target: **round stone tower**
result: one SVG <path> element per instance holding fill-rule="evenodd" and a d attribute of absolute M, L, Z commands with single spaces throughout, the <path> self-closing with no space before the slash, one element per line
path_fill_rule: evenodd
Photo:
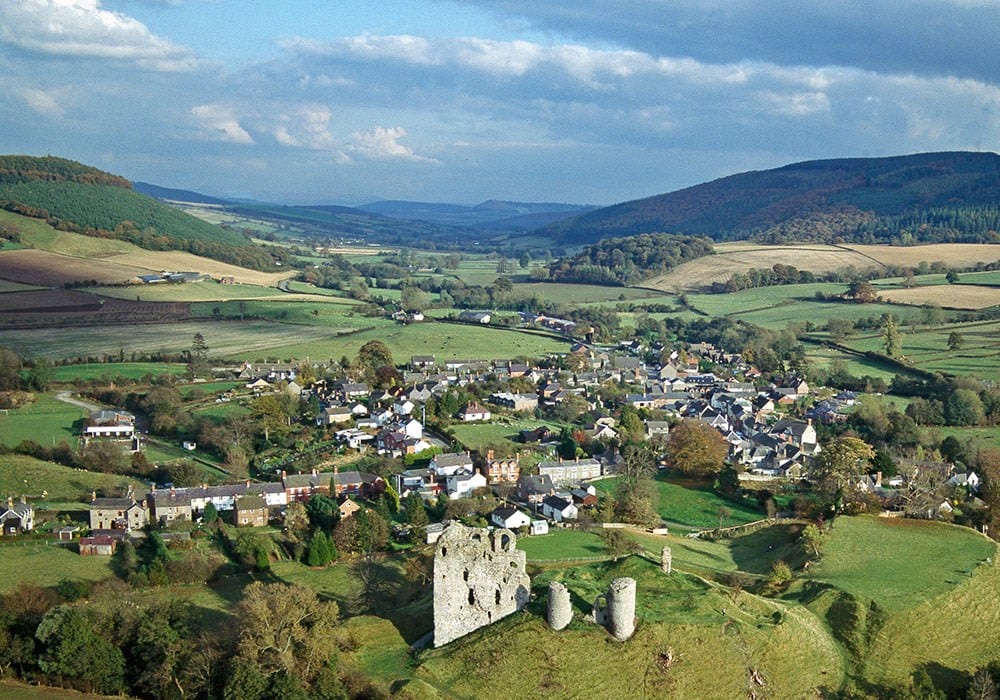
<path fill-rule="evenodd" d="M 623 577 L 612 580 L 607 594 L 596 597 L 593 607 L 593 613 L 595 621 L 606 628 L 618 641 L 624 641 L 630 638 L 634 632 L 636 597 L 636 581 L 631 578 Z"/>
<path fill-rule="evenodd" d="M 664 573 L 670 574 L 672 570 L 672 552 L 670 546 L 663 546 L 661 554 L 661 568 Z"/>
<path fill-rule="evenodd" d="M 573 614 L 569 590 L 561 583 L 557 581 L 551 581 L 548 587 L 548 599 L 547 622 L 553 630 L 562 630 L 571 622 Z"/>

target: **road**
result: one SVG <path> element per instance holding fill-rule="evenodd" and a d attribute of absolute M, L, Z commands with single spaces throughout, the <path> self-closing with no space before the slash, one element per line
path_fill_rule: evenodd
<path fill-rule="evenodd" d="M 71 391 L 61 391 L 56 394 L 55 398 L 66 403 L 73 405 L 92 412 L 102 410 L 104 407 L 94 403 L 81 399 L 73 397 Z"/>

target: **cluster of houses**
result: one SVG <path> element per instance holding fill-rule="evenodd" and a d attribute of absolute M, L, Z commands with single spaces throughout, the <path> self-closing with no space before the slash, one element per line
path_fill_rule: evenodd
<path fill-rule="evenodd" d="M 139 275 L 127 280 L 127 284 L 175 284 L 195 282 L 211 279 L 209 275 L 203 273 L 187 271 L 179 272 L 162 271 L 159 273 Z"/>
<path fill-rule="evenodd" d="M 120 498 L 99 498 L 93 493 L 89 506 L 90 537 L 80 538 L 80 554 L 111 554 L 123 539 L 150 524 L 165 526 L 178 521 L 195 521 L 202 517 L 210 504 L 218 512 L 231 512 L 235 526 L 263 526 L 282 513 L 290 503 L 307 501 L 318 493 L 337 500 L 342 517 L 349 517 L 360 508 L 356 499 L 378 497 L 385 488 L 385 482 L 378 476 L 356 471 L 313 472 L 305 474 L 289 474 L 282 472 L 280 482 L 266 483 L 248 481 L 235 484 L 158 489 L 154 486 L 144 498 L 136 499 L 132 493 Z"/>

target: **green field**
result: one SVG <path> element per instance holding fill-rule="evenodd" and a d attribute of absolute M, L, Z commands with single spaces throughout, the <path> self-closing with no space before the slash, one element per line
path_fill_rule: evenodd
<path fill-rule="evenodd" d="M 724 508 L 729 512 L 721 521 L 721 527 L 729 527 L 759 520 L 765 516 L 760 510 L 748 503 L 744 504 L 736 503 L 723 498 L 714 492 L 709 483 L 675 479 L 664 472 L 656 474 L 655 485 L 659 496 L 658 511 L 661 517 L 669 523 L 696 529 L 707 529 L 720 527 L 720 508 Z M 596 486 L 602 493 L 613 494 L 618 478 L 611 478 L 597 482 Z"/>
<path fill-rule="evenodd" d="M 135 484 L 137 493 L 144 491 L 141 484 L 125 477 L 76 469 L 22 455 L 2 455 L 0 459 L 0 496 L 16 498 L 23 494 L 37 507 L 44 507 L 48 503 L 89 502 L 92 491 L 107 493 L 113 489 L 120 489 L 123 493 L 128 484 Z M 45 491 L 46 497 L 40 496 Z"/>
<path fill-rule="evenodd" d="M 587 531 L 566 529 L 567 530 L 552 529 L 549 534 L 543 535 L 519 537 L 517 541 L 517 548 L 525 552 L 529 563 L 534 562 L 552 561 L 572 559 L 585 559 L 605 556 L 605 548 L 601 539 L 595 534 Z"/>
<path fill-rule="evenodd" d="M 557 434 L 564 425 L 557 421 L 532 418 L 505 418 L 488 423 L 456 423 L 450 427 L 450 431 L 454 434 L 455 438 L 466 450 L 478 450 L 486 444 L 504 444 L 509 443 L 511 449 L 524 449 L 524 444 L 517 441 L 519 430 L 532 430 L 543 425 Z"/>
<path fill-rule="evenodd" d="M 9 700 L 109 700 L 113 698 L 120 698 L 123 696 L 107 696 L 42 686 L 31 686 L 3 680 L 0 684 L 0 696 Z"/>
<path fill-rule="evenodd" d="M 810 570 L 809 578 L 831 584 L 857 596 L 872 599 L 886 610 L 897 612 L 943 594 L 969 577 L 980 563 L 995 555 L 996 544 L 972 530 L 933 522 L 904 519 L 883 519 L 871 517 L 837 518 L 823 545 L 821 562 Z"/>
<path fill-rule="evenodd" d="M 8 593 L 22 583 L 44 586 L 52 586 L 65 579 L 76 580 L 97 581 L 111 576 L 110 557 L 93 556 L 89 557 L 82 557 L 74 551 L 65 547 L 53 545 L 26 543 L 13 540 L 0 546 L 0 556 L 5 564 L 0 569 L 0 594 Z"/>
<path fill-rule="evenodd" d="M 0 412 L 0 442 L 13 447 L 23 440 L 31 440 L 46 446 L 57 445 L 64 440 L 75 447 L 80 429 L 73 424 L 86 416 L 87 412 L 81 408 L 62 402 L 48 394 L 36 394 L 36 401 L 22 408 L 10 409 L 6 415 Z"/>
<path fill-rule="evenodd" d="M 136 380 L 148 375 L 155 376 L 167 373 L 176 376 L 182 375 L 186 370 L 186 365 L 178 364 L 143 362 L 116 362 L 114 363 L 87 363 L 57 366 L 53 368 L 53 381 L 59 383 L 71 383 L 79 381 L 92 381 L 97 380 L 104 381 L 120 379 Z"/>

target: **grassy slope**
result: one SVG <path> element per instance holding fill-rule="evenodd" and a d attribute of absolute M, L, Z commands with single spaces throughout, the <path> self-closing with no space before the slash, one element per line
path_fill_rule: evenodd
<path fill-rule="evenodd" d="M 47 501 L 62 502 L 88 502 L 92 491 L 101 491 L 129 484 L 130 480 L 125 477 L 79 470 L 21 455 L 2 455 L 0 459 L 0 496 L 17 496 L 28 493 L 30 501 L 38 507 L 43 506 Z M 44 490 L 48 496 L 44 499 L 38 498 Z"/>
<path fill-rule="evenodd" d="M 663 576 L 653 564 L 632 558 L 617 564 L 603 564 L 553 572 L 535 579 L 534 586 L 541 596 L 529 609 L 447 647 L 425 653 L 416 674 L 452 697 L 487 697 L 655 697 L 742 698 L 748 690 L 749 669 L 756 669 L 767 679 L 770 698 L 805 698 L 822 677 L 840 678 L 840 658 L 834 646 L 809 615 L 781 614 L 785 606 L 743 594 L 729 595 L 694 578 L 681 575 Z M 605 590 L 611 579 L 622 574 L 639 580 L 638 627 L 635 637 L 625 644 L 614 642 L 601 629 L 582 620 L 596 594 Z M 570 588 L 576 613 L 575 620 L 565 631 L 553 632 L 543 622 L 544 590 L 549 578 L 558 577 Z M 661 660 L 668 651 L 674 656 L 674 664 L 666 669 Z"/>
<path fill-rule="evenodd" d="M 856 518 L 838 518 L 824 545 L 822 561 L 810 571 L 809 578 L 831 584 L 854 595 L 871 599 L 890 612 L 898 612 L 944 594 L 970 575 L 978 563 L 993 555 L 996 548 L 993 542 L 966 528 L 952 527 L 928 521 L 860 517 Z"/>

